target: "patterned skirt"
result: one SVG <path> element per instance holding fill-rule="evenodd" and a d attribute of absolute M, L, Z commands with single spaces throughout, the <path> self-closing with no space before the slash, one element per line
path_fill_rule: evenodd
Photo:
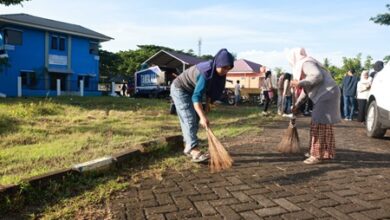
<path fill-rule="evenodd" d="M 335 157 L 335 139 L 334 135 L 333 126 L 332 124 L 319 124 L 312 122 L 311 121 L 310 136 L 310 155 L 315 157 L 319 159 L 331 159 Z"/>

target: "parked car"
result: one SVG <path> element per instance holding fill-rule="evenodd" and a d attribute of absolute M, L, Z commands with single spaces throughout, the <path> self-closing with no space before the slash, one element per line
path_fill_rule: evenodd
<path fill-rule="evenodd" d="M 390 90 L 390 61 L 381 71 L 376 74 L 371 87 L 369 96 L 368 100 L 368 104 L 366 118 L 366 129 L 368 137 L 380 138 L 384 136 L 386 132 L 390 127 L 390 96 L 389 98 Z"/>
<path fill-rule="evenodd" d="M 153 98 L 160 97 L 168 97 L 170 92 L 170 85 L 177 74 L 178 74 L 175 69 L 156 66 L 135 72 L 135 88 L 134 88 L 136 96 L 144 96 Z"/>

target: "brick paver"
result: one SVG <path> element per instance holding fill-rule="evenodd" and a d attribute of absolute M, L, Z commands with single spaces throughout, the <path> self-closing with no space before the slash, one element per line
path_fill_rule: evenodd
<path fill-rule="evenodd" d="M 235 162 L 232 168 L 223 172 L 211 174 L 206 165 L 197 171 L 186 170 L 179 173 L 175 171 L 167 171 L 163 176 L 163 180 L 144 179 L 138 187 L 132 187 L 113 196 L 108 203 L 114 219 L 270 219 L 390 219 L 390 136 L 383 139 L 371 139 L 366 137 L 364 128 L 358 122 L 343 122 L 337 125 L 335 130 L 337 151 L 336 160 L 326 163 L 315 165 L 306 165 L 302 163 L 304 158 L 300 155 L 284 155 L 276 152 L 275 147 L 278 143 L 287 125 L 287 120 L 269 123 L 259 122 L 259 125 L 265 129 L 259 134 L 228 139 L 222 141 L 231 153 Z M 297 123 L 303 149 L 307 148 L 310 118 L 298 118 Z"/>

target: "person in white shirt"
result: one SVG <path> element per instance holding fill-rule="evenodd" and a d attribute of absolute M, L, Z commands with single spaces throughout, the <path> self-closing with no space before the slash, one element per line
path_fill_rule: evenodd
<path fill-rule="evenodd" d="M 361 77 L 358 83 L 357 84 L 357 94 L 358 110 L 358 114 L 357 121 L 362 122 L 366 121 L 365 120 L 366 110 L 366 106 L 370 88 L 371 86 L 371 79 L 368 74 L 368 72 L 369 71 L 365 70 L 361 73 Z"/>
<path fill-rule="evenodd" d="M 241 87 L 239 79 L 238 81 L 237 79 L 234 92 L 235 96 L 235 106 L 238 106 L 238 104 L 241 98 L 241 91 L 240 93 Z"/>

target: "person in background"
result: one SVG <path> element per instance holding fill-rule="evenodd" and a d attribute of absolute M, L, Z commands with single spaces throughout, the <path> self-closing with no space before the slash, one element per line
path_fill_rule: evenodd
<path fill-rule="evenodd" d="M 366 70 L 365 70 L 361 73 L 361 77 L 357 85 L 357 95 L 358 109 L 359 111 L 357 119 L 358 122 L 365 122 L 366 108 L 367 101 L 369 93 L 369 91 L 371 87 L 371 80 L 368 75 L 368 71 Z"/>
<path fill-rule="evenodd" d="M 267 115 L 268 113 L 268 108 L 271 101 L 271 99 L 273 96 L 272 94 L 270 98 L 270 93 L 274 93 L 272 91 L 271 72 L 269 70 L 265 72 L 265 79 L 262 88 L 263 93 L 265 101 L 264 102 L 264 108 L 262 113 L 263 115 Z"/>
<path fill-rule="evenodd" d="M 128 89 L 127 85 L 125 81 L 123 81 L 122 88 L 121 87 L 122 92 L 122 96 L 126 96 L 127 94 L 127 89 Z"/>
<path fill-rule="evenodd" d="M 289 117 L 291 113 L 292 99 L 292 93 L 290 84 L 292 75 L 289 73 L 285 73 L 284 76 L 283 85 L 284 83 L 283 89 L 284 87 L 282 94 L 283 98 L 282 98 L 284 102 L 283 107 L 284 105 L 283 112 L 283 116 L 285 117 Z"/>
<path fill-rule="evenodd" d="M 355 99 L 356 95 L 358 78 L 353 74 L 355 74 L 355 70 L 354 69 L 350 69 L 347 73 L 345 77 L 343 78 L 342 85 L 344 105 L 344 112 L 345 120 L 350 121 L 352 121 L 353 116 L 355 107 Z"/>
<path fill-rule="evenodd" d="M 284 78 L 285 74 L 281 73 L 281 74 L 278 80 L 277 87 L 277 111 L 278 115 L 282 115 L 283 114 L 284 104 L 283 94 L 284 88 Z"/>
<path fill-rule="evenodd" d="M 260 93 L 259 94 L 259 106 L 263 106 L 265 103 L 265 99 L 263 91 L 263 87 L 264 81 L 263 82 L 259 84 Z M 260 74 L 265 76 L 265 72 L 267 71 L 266 66 L 261 66 L 259 72 Z"/>
<path fill-rule="evenodd" d="M 233 105 L 238 106 L 239 101 L 240 103 L 241 95 L 241 90 L 240 92 L 241 88 L 240 81 L 238 80 L 237 79 L 234 92 L 235 96 L 235 104 Z"/>
<path fill-rule="evenodd" d="M 304 99 L 309 98 L 313 101 L 314 106 L 311 116 L 312 119 L 310 129 L 310 152 L 309 157 L 303 162 L 306 164 L 314 164 L 319 163 L 325 160 L 333 159 L 335 156 L 335 140 L 333 124 L 338 123 L 341 119 L 339 107 L 340 91 L 330 73 L 316 60 L 308 56 L 304 48 L 296 48 L 289 51 L 288 60 L 293 69 L 293 80 L 291 80 L 291 86 L 296 89 L 303 88 L 292 110 L 294 114 L 298 112 L 299 105 L 304 102 Z"/>
<path fill-rule="evenodd" d="M 202 98 L 204 94 L 212 101 L 220 99 L 224 89 L 225 89 L 226 75 L 234 66 L 234 56 L 226 49 L 222 49 L 214 56 L 213 60 L 202 62 L 189 68 L 174 79 L 171 86 L 171 96 L 176 108 L 176 110 L 180 123 L 185 145 L 184 154 L 192 158 L 192 162 L 202 162 L 208 160 L 209 156 L 201 152 L 198 145 L 199 144 L 197 135 L 199 124 L 204 128 L 208 128 L 210 124 L 202 107 Z"/>

